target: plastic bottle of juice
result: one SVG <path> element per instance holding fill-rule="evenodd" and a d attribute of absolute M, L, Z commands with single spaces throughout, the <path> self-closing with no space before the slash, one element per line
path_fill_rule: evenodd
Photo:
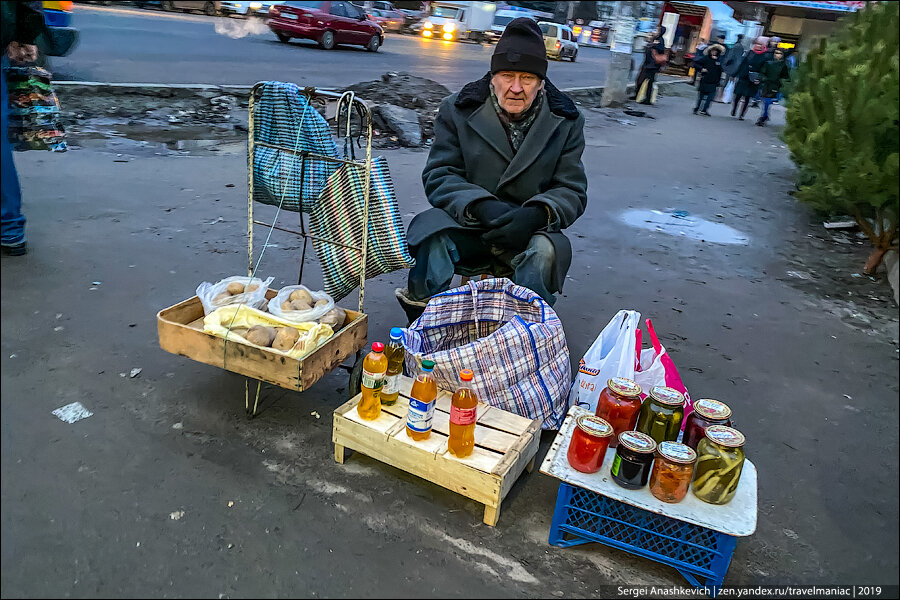
<path fill-rule="evenodd" d="M 361 418 L 367 420 L 376 420 L 381 414 L 381 404 L 380 395 L 388 362 L 387 358 L 384 354 L 384 344 L 376 341 L 372 346 L 372 351 L 364 358 L 362 380 L 362 397 L 357 406 L 358 413 Z"/>
<path fill-rule="evenodd" d="M 384 352 L 388 359 L 388 365 L 382 390 L 380 395 L 382 406 L 390 406 L 395 404 L 399 395 L 399 388 L 400 378 L 403 372 L 403 367 L 405 356 L 405 350 L 402 343 L 402 329 L 396 327 L 391 329 L 390 336 L 390 340 Z"/>
<path fill-rule="evenodd" d="M 412 387 L 407 419 L 406 434 L 415 441 L 421 441 L 427 439 L 431 432 L 434 408 L 437 391 L 436 382 L 432 374 L 435 362 L 427 359 L 421 362 L 421 372 L 417 377 Z"/>
<path fill-rule="evenodd" d="M 449 431 L 448 448 L 453 455 L 459 458 L 467 457 L 472 453 L 475 445 L 474 432 L 477 415 L 477 397 L 470 384 L 473 378 L 473 370 L 463 369 L 460 373 L 460 386 L 452 397 Z"/>

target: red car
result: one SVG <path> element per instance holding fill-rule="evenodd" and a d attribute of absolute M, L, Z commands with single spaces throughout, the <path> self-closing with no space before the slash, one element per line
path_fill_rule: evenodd
<path fill-rule="evenodd" d="M 358 45 L 363 46 L 370 52 L 377 52 L 384 40 L 384 32 L 379 25 L 367 19 L 363 10 L 346 1 L 291 1 L 270 7 L 268 25 L 281 42 L 288 42 L 293 38 L 316 40 L 323 49 L 331 49 L 340 44 Z"/>

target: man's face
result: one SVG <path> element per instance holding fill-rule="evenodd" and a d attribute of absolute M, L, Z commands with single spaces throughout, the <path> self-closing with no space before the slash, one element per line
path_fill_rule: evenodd
<path fill-rule="evenodd" d="M 538 93 L 543 88 L 543 82 L 538 76 L 531 73 L 518 71 L 500 71 L 493 75 L 491 80 L 495 94 L 502 109 L 514 116 L 522 113 L 530 108 Z"/>

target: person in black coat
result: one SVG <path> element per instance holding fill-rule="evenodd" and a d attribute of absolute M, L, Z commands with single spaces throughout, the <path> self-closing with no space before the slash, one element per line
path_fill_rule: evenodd
<path fill-rule="evenodd" d="M 721 63 L 721 58 L 725 48 L 718 44 L 713 44 L 705 49 L 702 57 L 695 61 L 696 70 L 700 78 L 697 101 L 692 113 L 710 116 L 708 110 L 716 94 L 723 72 L 723 67 Z"/>
<path fill-rule="evenodd" d="M 739 103 L 743 100 L 743 105 L 740 113 L 739 120 L 743 120 L 750 101 L 757 94 L 761 79 L 760 72 L 763 65 L 771 58 L 768 52 L 768 38 L 760 36 L 756 39 L 752 48 L 745 56 L 738 71 L 731 114 L 735 117 Z"/>
<path fill-rule="evenodd" d="M 666 32 L 666 27 L 660 25 L 650 41 L 646 46 L 644 50 L 644 60 L 635 84 L 635 100 L 645 80 L 647 84 L 646 96 L 641 104 L 651 104 L 652 92 L 656 77 L 664 63 L 661 64 L 657 62 L 655 56 L 666 55 L 667 51 L 665 46 L 665 42 L 663 37 Z"/>

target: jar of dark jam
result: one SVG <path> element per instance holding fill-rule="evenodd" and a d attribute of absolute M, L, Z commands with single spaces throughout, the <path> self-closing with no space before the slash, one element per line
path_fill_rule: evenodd
<path fill-rule="evenodd" d="M 654 386 L 642 405 L 635 430 L 649 435 L 658 443 L 677 440 L 684 415 L 684 404 L 685 400 L 684 395 L 672 388 L 663 386 Z"/>
<path fill-rule="evenodd" d="M 641 489 L 647 484 L 657 446 L 656 442 L 648 435 L 635 431 L 627 431 L 619 434 L 616 452 L 610 471 L 613 479 L 617 484 L 627 489 Z"/>
<path fill-rule="evenodd" d="M 696 450 L 700 440 L 704 438 L 706 428 L 713 425 L 720 425 L 731 426 L 730 418 L 732 413 L 731 409 L 725 404 L 719 401 L 711 399 L 698 399 L 693 406 L 693 411 L 686 417 L 683 439 L 684 444 Z"/>
<path fill-rule="evenodd" d="M 617 437 L 621 432 L 634 430 L 641 406 L 641 398 L 642 388 L 633 380 L 621 377 L 613 377 L 608 380 L 607 387 L 602 390 L 599 396 L 596 412 L 597 416 L 603 419 L 611 425 L 614 431 L 613 437 L 610 443 L 610 447 L 616 447 L 618 442 Z"/>
<path fill-rule="evenodd" d="M 574 469 L 586 473 L 594 473 L 599 470 L 604 460 L 609 443 L 613 435 L 613 429 L 606 421 L 593 415 L 582 415 L 577 418 L 575 427 L 568 447 L 567 456 L 568 462 Z"/>

